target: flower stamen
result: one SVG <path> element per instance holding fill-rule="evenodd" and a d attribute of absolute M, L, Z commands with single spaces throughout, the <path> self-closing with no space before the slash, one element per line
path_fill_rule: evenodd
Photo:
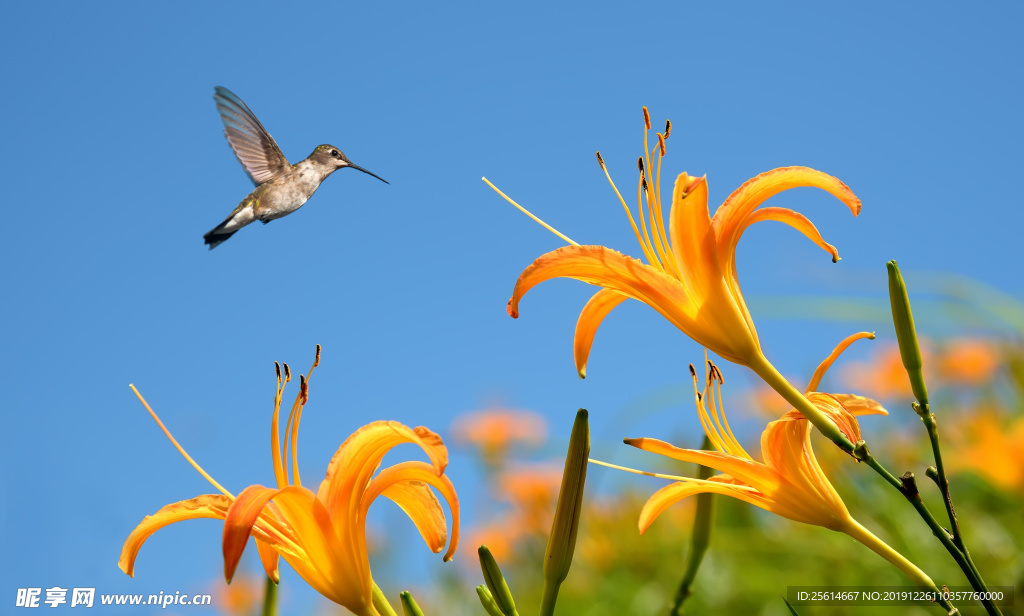
<path fill-rule="evenodd" d="M 530 212 L 522 206 L 513 200 L 491 183 L 485 176 L 481 179 L 486 183 L 496 192 L 507 201 L 539 224 L 569 244 L 575 246 L 579 246 L 579 244 L 557 230 Z"/>
<path fill-rule="evenodd" d="M 617 187 L 611 178 L 604 161 L 599 152 L 597 152 L 597 156 L 599 164 L 610 184 L 620 201 L 626 213 L 636 237 L 643 251 L 649 262 L 653 264 L 657 260 L 652 257 L 653 251 L 648 245 L 641 234 L 630 209 L 623 198 Z M 641 222 L 642 220 L 642 212 L 641 214 Z"/>
<path fill-rule="evenodd" d="M 156 422 L 161 429 L 174 446 L 193 467 L 219 491 L 230 498 L 235 499 L 234 495 L 229 492 L 209 475 L 183 448 L 172 435 L 157 415 L 135 387 L 132 383 L 129 386 L 133 392 Z"/>
<path fill-rule="evenodd" d="M 609 463 L 594 459 L 588 459 L 588 462 L 607 467 L 635 474 L 689 483 L 705 485 L 723 485 L 719 482 L 691 477 L 680 476 L 643 471 Z M 753 488 L 738 484 L 729 484 L 730 489 L 739 491 L 758 492 Z"/>

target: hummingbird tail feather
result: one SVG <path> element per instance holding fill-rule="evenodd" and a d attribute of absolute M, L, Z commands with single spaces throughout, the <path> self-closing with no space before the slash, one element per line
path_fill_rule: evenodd
<path fill-rule="evenodd" d="M 209 245 L 210 251 L 231 237 L 237 231 L 225 231 L 224 229 L 230 220 L 230 219 L 219 225 L 203 236 L 205 244 Z"/>

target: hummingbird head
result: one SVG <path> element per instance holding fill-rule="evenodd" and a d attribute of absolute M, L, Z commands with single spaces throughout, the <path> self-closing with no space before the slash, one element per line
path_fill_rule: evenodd
<path fill-rule="evenodd" d="M 346 167 L 350 167 L 370 175 L 386 183 L 387 181 L 373 173 L 351 162 L 339 148 L 328 144 L 324 144 L 317 147 L 311 157 L 316 163 L 332 170 L 332 171 Z"/>

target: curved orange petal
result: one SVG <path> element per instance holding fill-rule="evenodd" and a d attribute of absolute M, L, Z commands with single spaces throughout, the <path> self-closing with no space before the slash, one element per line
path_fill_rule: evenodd
<path fill-rule="evenodd" d="M 422 426 L 413 429 L 395 421 L 377 421 L 359 428 L 339 447 L 329 464 L 326 476 L 319 488 L 317 496 L 334 517 L 342 521 L 354 520 L 364 490 L 387 452 L 398 444 L 409 443 L 418 444 L 428 456 L 437 475 L 442 474 L 448 463 L 447 450 L 440 436 Z"/>
<path fill-rule="evenodd" d="M 809 495 L 811 499 L 826 503 L 830 508 L 834 508 L 834 504 L 841 501 L 833 488 L 821 470 L 811 449 L 809 436 L 811 425 L 801 414 L 788 414 L 778 421 L 770 422 L 762 434 L 761 446 L 765 464 L 776 471 L 791 484 Z"/>
<path fill-rule="evenodd" d="M 848 518 L 849 514 L 842 500 L 820 467 L 814 454 L 810 441 L 811 424 L 797 411 L 790 411 L 779 420 L 769 423 L 762 435 L 761 446 L 765 464 L 776 471 L 798 490 L 805 492 L 809 497 L 800 502 L 800 496 L 794 493 L 788 496 L 793 508 L 805 510 L 806 519 L 788 516 L 792 518 L 832 528 L 835 518 Z M 814 392 L 808 395 L 808 399 L 837 425 L 844 434 L 854 442 L 859 441 L 859 427 L 854 418 L 834 396 Z M 822 507 L 814 507 L 816 502 Z"/>
<path fill-rule="evenodd" d="M 641 534 L 666 510 L 673 505 L 690 496 L 702 493 L 713 493 L 733 497 L 766 510 L 773 511 L 773 503 L 762 494 L 746 486 L 719 481 L 713 479 L 707 482 L 677 482 L 664 487 L 653 494 L 646 502 L 640 514 L 638 525 Z"/>
<path fill-rule="evenodd" d="M 817 187 L 830 193 L 848 206 L 855 217 L 860 213 L 861 201 L 843 182 L 832 176 L 808 167 L 793 166 L 779 168 L 762 173 L 746 182 L 733 192 L 717 210 L 711 222 L 714 228 L 719 247 L 719 255 L 734 253 L 737 242 L 748 224 L 748 216 L 767 199 L 783 191 L 798 187 Z"/>
<path fill-rule="evenodd" d="M 270 544 L 258 538 L 255 539 L 259 557 L 267 575 L 276 585 L 280 582 L 279 565 L 279 554 Z"/>
<path fill-rule="evenodd" d="M 635 439 L 623 439 L 625 443 L 640 449 L 682 461 L 696 463 L 729 475 L 739 482 L 765 494 L 772 494 L 780 488 L 781 480 L 776 472 L 765 465 L 750 459 L 715 451 L 681 449 L 661 440 L 649 438 L 637 438 Z"/>
<path fill-rule="evenodd" d="M 225 579 L 230 583 L 249 538 L 252 528 L 266 505 L 278 491 L 276 488 L 269 488 L 259 485 L 251 485 L 244 489 L 236 498 L 229 508 L 225 520 L 222 544 Z"/>
<path fill-rule="evenodd" d="M 787 189 L 804 186 L 821 188 L 832 194 L 848 205 L 855 216 L 859 213 L 861 205 L 859 200 L 846 185 L 836 178 L 816 170 L 805 167 L 786 167 L 765 172 L 749 180 L 729 196 L 716 212 L 711 222 L 716 236 L 718 258 L 732 292 L 736 297 L 741 298 L 735 259 L 736 246 L 744 230 L 758 218 L 751 216 L 755 209 L 767 199 Z M 749 322 L 750 316 L 743 307 Z"/>
<path fill-rule="evenodd" d="M 518 280 L 507 308 L 508 313 L 515 318 L 518 314 L 518 304 L 525 293 L 538 284 L 553 278 L 566 277 L 614 290 L 645 303 L 653 308 L 678 328 L 699 343 L 711 349 L 724 358 L 745 365 L 752 354 L 759 354 L 756 340 L 722 280 L 716 285 L 705 285 L 706 295 L 701 297 L 691 296 L 686 286 L 677 279 L 652 266 L 602 246 L 566 246 L 541 256 L 523 271 Z"/>
<path fill-rule="evenodd" d="M 184 520 L 201 518 L 224 519 L 233 499 L 223 494 L 210 494 L 166 505 L 152 515 L 145 517 L 124 542 L 118 563 L 121 570 L 130 576 L 134 575 L 134 563 L 138 553 L 143 544 L 153 533 L 167 525 Z"/>
<path fill-rule="evenodd" d="M 875 339 L 875 332 L 868 332 L 864 331 L 853 334 L 844 338 L 822 362 L 817 367 L 806 387 L 805 394 L 812 392 L 817 390 L 825 374 L 839 357 L 852 343 L 862 339 Z"/>
<path fill-rule="evenodd" d="M 765 207 L 756 210 L 749 215 L 744 225 L 746 227 L 759 222 L 770 220 L 786 224 L 800 232 L 813 242 L 831 255 L 833 262 L 837 262 L 839 258 L 838 251 L 834 246 L 824 241 L 820 233 L 810 220 L 803 215 L 793 210 L 779 207 Z"/>
<path fill-rule="evenodd" d="M 436 553 L 442 550 L 447 540 L 447 527 L 444 512 L 430 488 L 435 487 L 446 500 L 453 516 L 451 543 L 443 561 L 449 561 L 457 549 L 459 538 L 460 508 L 454 486 L 446 476 L 436 474 L 433 468 L 422 462 L 412 461 L 398 464 L 381 471 L 368 486 L 363 496 L 360 519 L 365 519 L 365 514 L 374 499 L 382 494 L 398 504 L 414 523 L 430 549 Z"/>
<path fill-rule="evenodd" d="M 574 337 L 574 359 L 580 378 L 586 378 L 586 365 L 596 332 L 602 321 L 614 308 L 627 299 L 627 296 L 617 291 L 603 288 L 594 295 L 583 308 L 577 321 Z"/>
<path fill-rule="evenodd" d="M 293 539 L 300 549 L 303 557 L 283 553 L 284 558 L 300 576 L 322 595 L 358 614 L 366 613 L 366 606 L 370 605 L 372 587 L 366 550 L 360 553 L 336 531 L 330 515 L 325 507 L 310 490 L 297 486 L 289 486 L 278 491 L 273 500 L 278 516 L 290 526 L 294 534 Z"/>
<path fill-rule="evenodd" d="M 708 189 L 705 177 L 693 177 L 684 172 L 678 176 L 674 186 L 669 228 L 670 240 L 679 270 L 693 293 L 703 296 L 707 293 L 707 287 L 722 278 L 715 246 L 715 236 L 708 208 Z"/>
<path fill-rule="evenodd" d="M 869 415 L 888 415 L 889 413 L 880 403 L 870 398 L 853 394 L 838 394 L 834 393 L 830 394 L 835 398 L 852 414 L 856 416 Z"/>

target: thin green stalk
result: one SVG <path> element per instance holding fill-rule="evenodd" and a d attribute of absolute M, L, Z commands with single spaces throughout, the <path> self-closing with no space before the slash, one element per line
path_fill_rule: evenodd
<path fill-rule="evenodd" d="M 950 533 L 944 529 L 931 513 L 921 498 L 913 473 L 905 473 L 900 479 L 896 478 L 878 462 L 872 456 L 865 443 L 861 441 L 857 445 L 854 456 L 866 464 L 898 489 L 911 504 L 961 568 L 974 590 L 980 593 L 988 593 L 987 588 L 976 571 L 953 542 Z M 1001 612 L 989 599 L 982 602 L 989 614 L 993 616 L 1001 616 Z"/>
<path fill-rule="evenodd" d="M 383 592 L 374 581 L 372 591 L 372 603 L 374 608 L 383 616 L 398 616 L 393 607 L 391 606 Z"/>
<path fill-rule="evenodd" d="M 560 583 L 560 582 L 556 583 L 545 583 L 540 611 L 540 616 L 553 616 L 557 599 Z"/>
<path fill-rule="evenodd" d="M 277 616 L 278 612 L 277 607 L 277 585 L 268 576 L 265 583 L 264 598 L 261 612 L 261 616 Z"/>
<path fill-rule="evenodd" d="M 670 616 L 677 616 L 682 613 L 682 606 L 685 601 L 692 593 L 691 587 L 707 550 L 709 546 L 714 516 L 714 495 L 710 493 L 702 493 L 697 496 L 697 503 L 691 538 L 691 546 L 689 551 L 685 570 L 670 611 Z M 704 480 L 709 479 L 713 473 L 713 469 L 697 464 L 697 478 Z M 710 439 L 705 434 L 701 449 L 708 450 L 712 449 Z"/>
<path fill-rule="evenodd" d="M 942 496 L 952 532 L 940 528 L 941 533 L 936 531 L 937 522 L 926 520 L 960 566 L 976 591 L 987 594 L 987 588 L 963 541 L 951 496 L 940 449 L 936 416 L 930 412 L 927 388 L 923 377 L 923 363 L 906 284 L 894 259 L 887 263 L 891 309 L 901 357 L 916 400 L 913 407 L 927 429 L 935 463 L 926 473 L 937 485 Z M 921 499 L 911 472 L 904 475 L 904 486 L 902 490 L 917 509 Z M 1000 612 L 990 601 L 984 604 L 990 614 Z"/>

